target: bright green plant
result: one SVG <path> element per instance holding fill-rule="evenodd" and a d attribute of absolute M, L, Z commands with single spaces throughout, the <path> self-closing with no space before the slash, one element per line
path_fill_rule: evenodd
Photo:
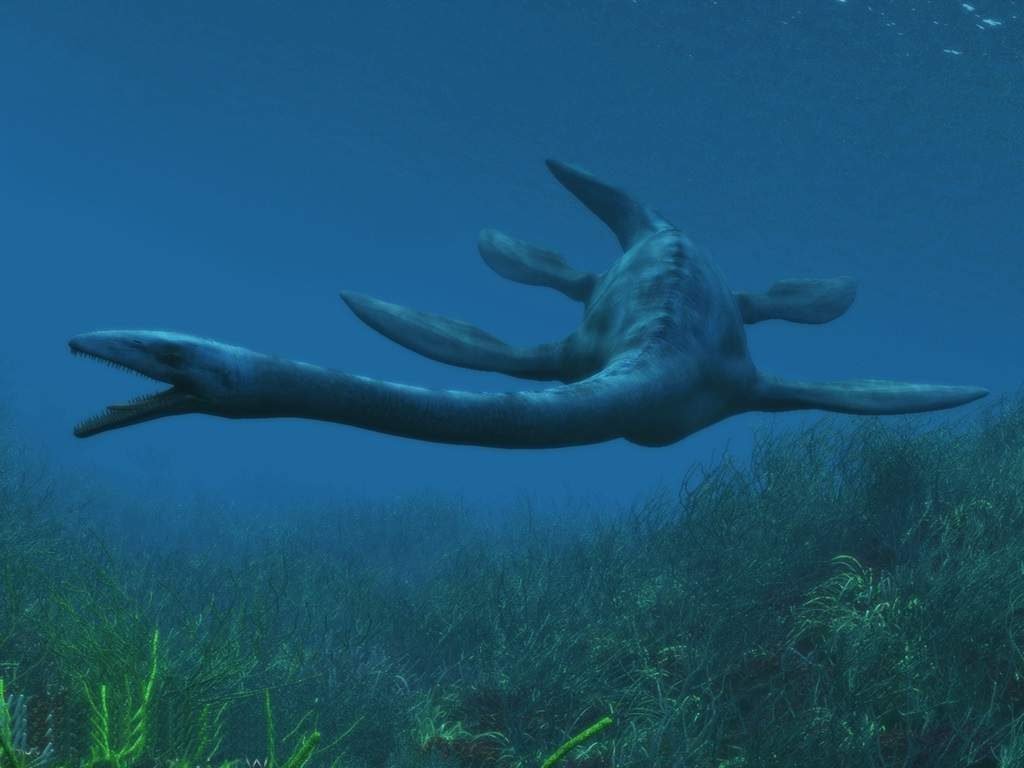
<path fill-rule="evenodd" d="M 90 755 L 85 764 L 87 768 L 99 766 L 106 768 L 126 768 L 139 760 L 145 748 L 152 699 L 158 671 L 159 630 L 152 636 L 149 672 L 141 684 L 139 705 L 133 707 L 129 700 L 119 710 L 121 722 L 111 713 L 107 684 L 100 684 L 96 694 L 85 685 L 85 694 L 90 712 Z"/>
<path fill-rule="evenodd" d="M 542 763 L 542 768 L 551 768 L 559 761 L 570 751 L 591 738 L 612 724 L 613 722 L 612 718 L 606 716 L 564 743 L 550 756 Z"/>
<path fill-rule="evenodd" d="M 315 728 L 299 737 L 299 744 L 292 753 L 291 757 L 283 763 L 278 763 L 278 746 L 276 746 L 276 736 L 273 723 L 273 711 L 270 705 L 270 689 L 263 689 L 263 713 L 266 718 L 266 768 L 301 768 L 306 764 L 316 751 L 316 747 L 321 739 L 321 734 Z M 305 719 L 304 717 L 284 739 L 286 741 L 296 734 Z"/>

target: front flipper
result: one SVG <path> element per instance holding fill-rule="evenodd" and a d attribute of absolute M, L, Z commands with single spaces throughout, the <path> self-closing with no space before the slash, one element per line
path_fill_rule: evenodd
<path fill-rule="evenodd" d="M 861 415 L 885 415 L 913 413 L 954 408 L 988 395 L 987 389 L 977 387 L 918 384 L 867 379 L 824 383 L 789 381 L 770 376 L 761 376 L 755 390 L 754 401 L 748 410 L 763 411 L 783 411 L 813 409 Z"/>
<path fill-rule="evenodd" d="M 411 309 L 353 292 L 341 292 L 341 297 L 359 318 L 372 328 L 408 349 L 440 362 L 471 369 L 504 373 L 521 378 L 539 380 L 559 380 L 562 376 L 560 344 L 550 344 L 529 348 L 513 347 L 469 323 Z"/>
<path fill-rule="evenodd" d="M 479 235 L 478 248 L 485 262 L 499 275 L 520 283 L 552 288 L 577 301 L 585 302 L 590 298 L 597 281 L 597 275 L 578 271 L 570 267 L 558 254 L 508 236 L 495 230 L 485 229 Z"/>
<path fill-rule="evenodd" d="M 736 292 L 735 296 L 745 323 L 751 324 L 770 319 L 779 319 L 800 323 L 818 324 L 829 322 L 846 312 L 852 304 L 856 295 L 856 283 L 850 276 L 828 279 L 789 279 L 776 282 L 764 293 Z"/>

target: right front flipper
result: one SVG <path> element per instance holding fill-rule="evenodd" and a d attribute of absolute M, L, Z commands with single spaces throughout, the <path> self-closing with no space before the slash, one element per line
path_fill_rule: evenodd
<path fill-rule="evenodd" d="M 561 347 L 559 343 L 541 345 L 530 348 L 513 347 L 469 323 L 411 309 L 353 292 L 341 292 L 341 297 L 357 316 L 373 329 L 411 350 L 437 361 L 465 368 L 503 373 L 525 379 L 542 380 L 557 380 L 562 378 Z"/>
<path fill-rule="evenodd" d="M 988 395 L 988 390 L 981 387 L 921 384 L 869 379 L 829 382 L 788 381 L 774 376 L 761 374 L 754 388 L 749 410 L 773 412 L 812 409 L 859 415 L 894 415 L 943 410 L 963 405 Z"/>

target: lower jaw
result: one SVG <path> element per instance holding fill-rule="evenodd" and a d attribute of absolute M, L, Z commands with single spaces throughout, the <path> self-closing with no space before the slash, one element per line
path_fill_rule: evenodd
<path fill-rule="evenodd" d="M 139 398 L 129 404 L 108 406 L 105 411 L 81 422 L 74 427 L 74 434 L 78 437 L 87 437 L 104 432 L 183 412 L 183 407 L 188 396 L 178 392 L 172 388 L 162 392 Z"/>

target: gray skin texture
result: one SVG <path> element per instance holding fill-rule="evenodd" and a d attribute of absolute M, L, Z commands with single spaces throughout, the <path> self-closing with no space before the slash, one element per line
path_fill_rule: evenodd
<path fill-rule="evenodd" d="M 862 380 L 826 383 L 787 381 L 758 372 L 748 353 L 744 325 L 770 319 L 823 324 L 847 311 L 857 291 L 851 278 L 782 280 L 763 293 L 733 293 L 718 268 L 669 222 L 622 191 L 577 168 L 549 160 L 553 175 L 613 231 L 624 253 L 603 275 L 575 271 L 557 254 L 491 230 L 481 232 L 479 247 L 485 262 L 499 274 L 516 282 L 551 288 L 584 305 L 581 325 L 563 340 L 534 347 L 514 347 L 469 324 L 347 292 L 341 296 L 362 321 L 402 345 L 441 362 L 529 379 L 563 382 L 547 389 L 498 393 L 426 389 L 349 374 L 188 335 L 162 331 L 101 331 L 72 337 L 70 350 L 172 385 L 163 392 L 111 407 L 75 427 L 75 435 L 83 437 L 171 415 L 200 413 L 232 418 L 298 418 L 324 420 L 426 441 L 510 448 L 548 448 L 595 443 L 620 438 L 645 446 L 664 446 L 739 412 L 817 409 L 855 414 L 898 414 L 951 408 L 987 395 L 984 388 Z"/>

